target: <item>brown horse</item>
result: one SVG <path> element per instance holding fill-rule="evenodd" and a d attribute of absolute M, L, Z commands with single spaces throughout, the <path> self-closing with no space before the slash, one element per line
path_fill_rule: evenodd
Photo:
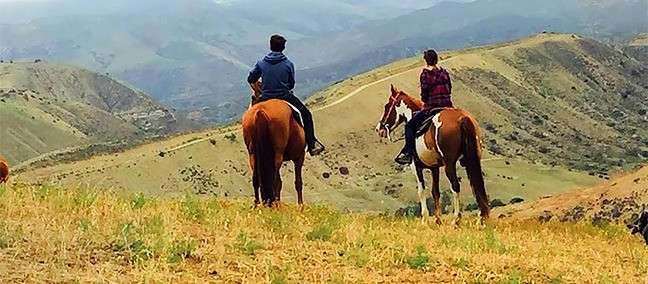
<path fill-rule="evenodd" d="M 437 113 L 432 120 L 432 124 L 426 132 L 416 137 L 416 155 L 411 166 L 418 180 L 418 193 L 421 205 L 423 220 L 429 215 L 426 202 L 427 196 L 422 171 L 428 168 L 432 173 L 432 194 L 436 208 L 435 215 L 438 223 L 441 223 L 439 181 L 439 168 L 444 166 L 446 176 L 451 183 L 454 199 L 454 213 L 457 224 L 461 218 L 461 206 L 459 197 L 460 185 L 456 171 L 456 162 L 460 161 L 461 166 L 464 166 L 483 218 L 488 218 L 490 209 L 484 183 L 481 165 L 481 133 L 477 122 L 470 113 L 462 109 L 446 108 Z M 390 133 L 397 127 L 413 117 L 413 113 L 421 110 L 424 105 L 422 101 L 407 94 L 397 89 L 392 85 L 389 100 L 385 105 L 383 114 L 376 129 L 381 137 L 391 139 Z"/>
<path fill-rule="evenodd" d="M 261 192 L 261 197 L 263 204 L 270 206 L 279 201 L 282 184 L 280 173 L 280 169 L 284 161 L 293 161 L 295 169 L 295 187 L 297 192 L 298 204 L 303 204 L 302 191 L 303 186 L 302 179 L 302 169 L 305 158 L 306 143 L 304 130 L 294 117 L 292 108 L 283 101 L 276 99 L 258 102 L 261 91 L 261 82 L 251 85 L 253 90 L 251 106 L 243 116 L 242 124 L 245 143 L 249 154 L 251 167 L 253 174 L 253 185 L 255 196 L 255 204 L 259 204 L 259 188 Z"/>
<path fill-rule="evenodd" d="M 3 183 L 7 182 L 9 178 L 9 165 L 7 161 L 1 156 L 0 157 L 0 184 Z"/>

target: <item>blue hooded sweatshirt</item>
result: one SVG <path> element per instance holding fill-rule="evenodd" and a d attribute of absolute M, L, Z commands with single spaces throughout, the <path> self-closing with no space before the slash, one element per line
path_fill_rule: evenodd
<path fill-rule="evenodd" d="M 247 81 L 251 84 L 257 82 L 260 77 L 262 80 L 262 93 L 261 97 L 264 99 L 275 98 L 283 98 L 293 94 L 292 90 L 295 86 L 294 71 L 294 64 L 281 52 L 271 52 L 262 59 L 258 61 L 250 72 Z"/>

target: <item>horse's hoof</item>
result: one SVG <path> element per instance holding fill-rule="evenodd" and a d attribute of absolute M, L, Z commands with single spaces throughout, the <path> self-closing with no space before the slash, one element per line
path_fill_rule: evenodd
<path fill-rule="evenodd" d="M 453 224 L 457 227 L 459 227 L 461 223 L 461 219 L 460 218 L 456 218 L 453 223 L 455 223 Z"/>
<path fill-rule="evenodd" d="M 443 223 L 441 219 L 442 218 L 436 218 L 436 224 L 439 225 L 443 225 Z"/>
<path fill-rule="evenodd" d="M 475 222 L 475 226 L 479 228 L 481 228 L 485 227 L 485 225 L 484 218 L 478 218 Z"/>

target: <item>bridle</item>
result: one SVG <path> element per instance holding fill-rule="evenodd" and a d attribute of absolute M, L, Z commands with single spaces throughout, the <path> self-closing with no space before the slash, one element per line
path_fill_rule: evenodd
<path fill-rule="evenodd" d="M 389 124 L 385 122 L 393 111 L 395 111 L 396 104 L 398 103 L 398 98 L 401 94 L 400 90 L 394 94 L 390 95 L 389 99 L 390 101 L 390 106 L 387 112 L 386 111 L 379 123 L 379 129 L 385 129 L 387 133 L 387 137 L 389 141 L 394 143 L 399 141 L 404 140 L 404 134 L 396 140 L 392 139 L 391 135 L 391 131 L 392 131 Z M 394 124 L 394 126 L 398 126 L 398 115 L 396 112 L 396 116 Z"/>

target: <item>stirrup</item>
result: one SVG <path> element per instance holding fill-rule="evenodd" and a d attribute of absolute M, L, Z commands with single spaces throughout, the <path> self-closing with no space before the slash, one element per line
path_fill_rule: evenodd
<path fill-rule="evenodd" d="M 313 145 L 309 147 L 308 152 L 309 152 L 311 156 L 319 155 L 320 154 L 325 150 L 325 146 L 320 142 L 316 140 L 316 141 L 311 144 Z M 319 148 L 318 146 L 319 144 Z"/>
<path fill-rule="evenodd" d="M 406 152 L 402 152 L 395 158 L 395 162 L 399 164 L 404 165 L 411 164 L 413 158 L 411 153 Z"/>

